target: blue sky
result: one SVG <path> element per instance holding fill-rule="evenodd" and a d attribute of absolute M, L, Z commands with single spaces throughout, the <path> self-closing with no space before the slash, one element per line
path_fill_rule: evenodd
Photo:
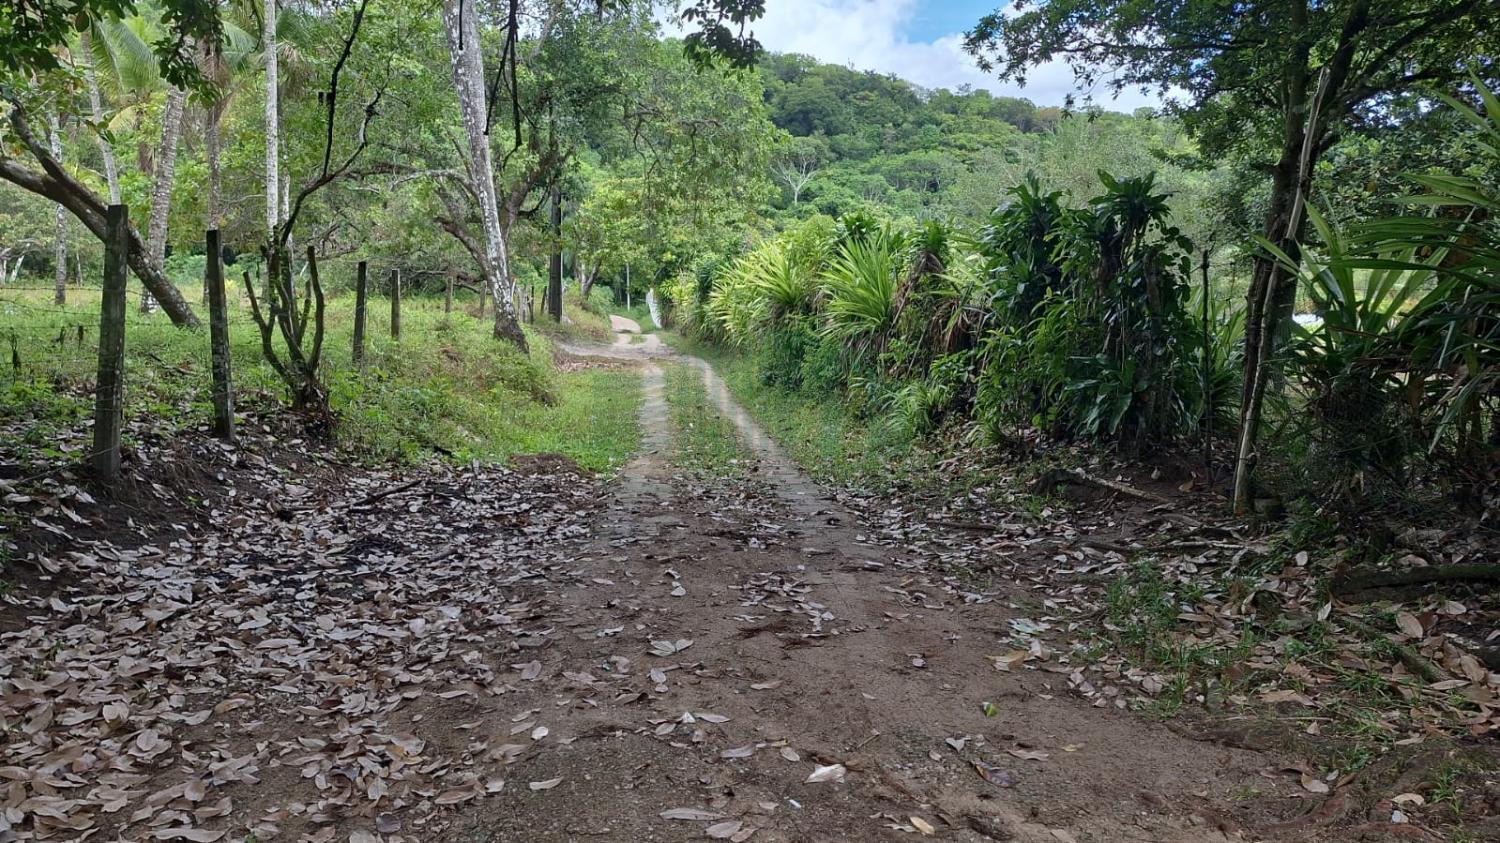
<path fill-rule="evenodd" d="M 920 0 L 916 5 L 912 18 L 903 30 L 907 37 L 916 41 L 933 41 L 946 35 L 968 31 L 982 17 L 1002 5 L 1003 0 L 949 0 L 943 3 L 936 0 Z"/>
<path fill-rule="evenodd" d="M 1068 68 L 1057 64 L 1034 68 L 1024 89 L 980 71 L 962 48 L 962 35 L 982 16 L 1008 4 L 1008 0 L 767 0 L 767 15 L 753 27 L 758 38 L 770 51 L 806 53 L 826 62 L 895 75 L 925 87 L 954 89 L 966 84 L 1005 95 L 1026 97 L 1041 105 L 1061 105 L 1070 93 L 1083 97 L 1090 92 L 1078 89 Z M 1102 90 L 1094 92 L 1096 103 L 1108 109 L 1127 111 L 1141 105 L 1155 105 L 1157 99 L 1129 91 L 1116 100 Z"/>

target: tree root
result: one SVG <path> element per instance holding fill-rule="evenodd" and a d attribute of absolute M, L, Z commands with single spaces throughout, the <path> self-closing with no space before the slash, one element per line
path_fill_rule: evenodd
<path fill-rule="evenodd" d="M 1383 640 L 1391 647 L 1403 665 L 1417 677 L 1429 684 L 1450 678 L 1441 668 L 1409 646 L 1390 640 L 1389 636 L 1382 633 L 1361 621 L 1345 616 L 1339 621 L 1352 630 L 1359 633 L 1367 638 Z"/>
<path fill-rule="evenodd" d="M 1125 484 L 1093 476 L 1081 470 L 1051 469 L 1040 476 L 1032 483 L 1032 491 L 1039 494 L 1055 494 L 1061 487 L 1072 486 L 1090 487 L 1103 492 L 1117 494 L 1159 504 L 1169 503 L 1168 499 L 1157 494 L 1140 490 Z"/>
<path fill-rule="evenodd" d="M 1448 582 L 1500 582 L 1500 565 L 1481 563 L 1462 563 L 1455 564 L 1414 567 L 1388 571 L 1361 571 L 1345 572 L 1336 577 L 1331 587 L 1334 593 L 1342 596 L 1371 590 L 1417 586 L 1427 586 Z"/>

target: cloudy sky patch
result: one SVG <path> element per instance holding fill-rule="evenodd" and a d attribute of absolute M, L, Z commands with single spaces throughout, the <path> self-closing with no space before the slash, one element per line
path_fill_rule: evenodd
<path fill-rule="evenodd" d="M 982 17 L 1009 0 L 767 0 L 767 15 L 753 26 L 756 35 L 769 51 L 807 54 L 825 62 L 895 75 L 924 87 L 956 89 L 965 84 L 1004 95 L 1026 97 L 1040 105 L 1062 105 L 1071 92 L 1081 100 L 1089 92 L 1076 86 L 1072 72 L 1058 62 L 1033 69 L 1024 88 L 982 72 L 962 47 L 963 33 Z M 1158 98 L 1127 90 L 1116 100 L 1102 84 L 1093 91 L 1096 104 L 1111 110 L 1128 111 L 1143 105 L 1156 105 Z"/>

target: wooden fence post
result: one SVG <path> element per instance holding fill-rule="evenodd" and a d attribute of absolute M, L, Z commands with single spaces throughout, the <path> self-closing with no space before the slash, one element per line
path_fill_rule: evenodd
<path fill-rule="evenodd" d="M 401 274 L 399 268 L 391 271 L 391 309 L 390 332 L 393 339 L 399 341 L 401 333 Z"/>
<path fill-rule="evenodd" d="M 446 275 L 446 285 L 444 307 L 445 314 L 451 314 L 453 302 L 454 286 L 454 277 L 451 272 Z"/>
<path fill-rule="evenodd" d="M 206 231 L 206 288 L 210 317 L 211 362 L 212 366 L 213 435 L 230 443 L 235 440 L 233 398 L 227 305 L 223 273 L 220 231 L 216 229 Z"/>
<path fill-rule="evenodd" d="M 554 185 L 551 201 L 551 223 L 553 238 L 549 263 L 548 279 L 544 298 L 545 310 L 554 322 L 561 323 L 563 311 L 563 256 L 562 233 L 563 214 L 561 182 Z M 533 314 L 531 321 L 535 322 Z"/>
<path fill-rule="evenodd" d="M 103 482 L 115 482 L 120 472 L 120 437 L 122 422 L 126 296 L 128 273 L 129 233 L 128 206 L 112 205 L 107 209 L 104 248 L 104 265 L 92 462 L 95 474 Z"/>
<path fill-rule="evenodd" d="M 355 364 L 362 365 L 364 360 L 367 301 L 368 287 L 368 265 L 366 261 L 358 261 L 357 270 L 355 309 L 355 318 L 353 332 L 353 360 Z"/>

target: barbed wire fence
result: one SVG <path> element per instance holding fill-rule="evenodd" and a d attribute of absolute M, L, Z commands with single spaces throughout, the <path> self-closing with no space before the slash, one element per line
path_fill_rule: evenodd
<path fill-rule="evenodd" d="M 68 305 L 53 305 L 54 285 L 19 283 L 0 285 L 0 383 L 81 375 L 93 367 L 98 349 L 100 286 L 67 286 Z M 226 280 L 233 279 L 227 301 L 230 312 L 229 323 L 235 332 L 255 330 L 242 275 L 232 275 L 233 268 L 226 267 Z M 181 335 L 182 331 L 160 316 L 129 318 L 126 328 L 127 340 Z M 386 308 L 371 308 L 375 329 L 387 330 L 383 317 Z M 378 283 L 372 283 L 372 294 L 380 299 L 390 296 L 382 277 Z M 132 287 L 130 304 L 133 312 L 143 290 Z M 352 318 L 352 314 L 330 313 L 330 319 Z M 454 292 L 470 292 L 473 306 L 477 299 L 468 288 L 460 286 Z M 351 290 L 356 262 L 349 261 Z M 206 309 L 207 301 L 194 301 L 195 306 Z M 250 283 L 259 283 L 252 271 Z M 207 335 L 200 339 L 207 348 Z"/>
<path fill-rule="evenodd" d="M 81 364 L 97 356 L 98 321 L 85 318 L 88 312 L 75 306 L 57 306 L 50 303 L 55 287 L 11 284 L 0 288 L 0 342 L 4 343 L 3 377 L 12 382 L 74 370 Z"/>

